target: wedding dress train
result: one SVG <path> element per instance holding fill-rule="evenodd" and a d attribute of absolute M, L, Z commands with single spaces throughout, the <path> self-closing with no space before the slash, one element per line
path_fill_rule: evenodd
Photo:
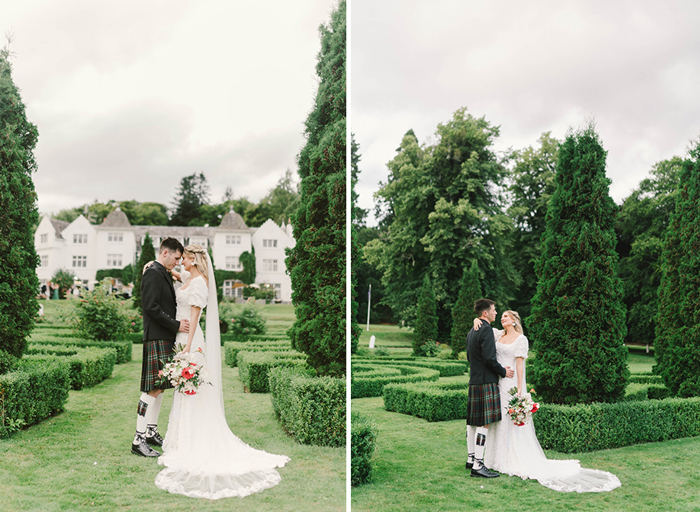
<path fill-rule="evenodd" d="M 507 413 L 507 406 L 512 396 L 507 392 L 517 385 L 517 374 L 512 378 L 501 378 L 499 384 L 500 397 L 503 410 L 503 419 L 489 426 L 487 449 L 485 455 L 485 466 L 499 472 L 525 479 L 536 479 L 540 484 L 560 492 L 601 492 L 610 491 L 622 485 L 619 479 L 611 473 L 598 470 L 582 468 L 577 460 L 559 460 L 547 459 L 537 439 L 532 419 L 531 417 L 524 426 L 516 426 Z M 528 342 L 526 336 L 520 335 L 511 345 L 498 342 L 503 333 L 494 329 L 498 362 L 505 367 L 516 368 L 515 357 L 527 358 Z M 523 375 L 523 389 L 526 384 L 525 375 Z"/>
<path fill-rule="evenodd" d="M 275 468 L 284 466 L 290 459 L 283 455 L 276 455 L 252 448 L 232 433 L 225 419 L 221 375 L 221 355 L 215 287 L 212 266 L 209 259 L 209 281 L 212 285 L 210 291 L 202 277 L 193 278 L 186 288 L 182 287 L 176 291 L 177 309 L 177 319 L 189 318 L 191 305 L 204 308 L 208 302 L 213 305 L 208 312 L 206 322 L 207 340 L 198 325 L 191 347 L 191 353 L 201 347 L 206 357 L 205 365 L 211 385 L 202 385 L 194 396 L 175 392 L 162 454 L 157 463 L 167 466 L 156 476 L 155 485 L 170 492 L 198 498 L 217 499 L 228 497 L 243 497 L 277 485 L 282 480 Z M 188 334 L 178 333 L 176 343 L 186 344 Z"/>

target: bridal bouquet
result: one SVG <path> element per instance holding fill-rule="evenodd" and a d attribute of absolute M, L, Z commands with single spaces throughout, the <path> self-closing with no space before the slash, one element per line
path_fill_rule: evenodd
<path fill-rule="evenodd" d="M 539 403 L 534 402 L 531 393 L 535 393 L 533 388 L 530 393 L 526 393 L 520 397 L 517 396 L 517 387 L 513 387 L 507 392 L 512 396 L 506 408 L 508 413 L 516 426 L 523 426 L 529 417 L 539 409 Z"/>
<path fill-rule="evenodd" d="M 174 357 L 172 361 L 164 365 L 163 370 L 159 371 L 160 380 L 155 384 L 160 385 L 167 381 L 171 383 L 176 391 L 189 395 L 195 395 L 202 384 L 212 384 L 206 381 L 208 373 L 204 365 L 205 360 L 203 352 L 201 348 L 194 352 L 181 353 L 182 347 L 179 346 L 175 348 L 179 353 Z"/>

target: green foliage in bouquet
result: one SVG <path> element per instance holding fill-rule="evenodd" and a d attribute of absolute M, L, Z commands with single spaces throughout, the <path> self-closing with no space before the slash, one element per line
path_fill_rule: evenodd
<path fill-rule="evenodd" d="M 700 142 L 695 142 L 681 168 L 675 209 L 666 233 L 662 263 L 663 275 L 658 293 L 658 314 L 656 318 L 656 339 L 654 344 L 656 361 L 655 372 L 663 377 L 667 388 L 675 394 L 686 397 L 700 396 L 700 374 L 697 369 L 700 358 L 700 269 Z"/>
<path fill-rule="evenodd" d="M 0 49 L 0 253 L 2 257 L 0 268 L 0 348 L 20 358 L 27 345 L 26 339 L 32 329 L 39 306 L 36 298 L 39 282 L 36 273 L 38 258 L 34 244 L 34 229 L 39 220 L 36 194 L 31 176 L 38 169 L 33 153 L 38 139 L 37 127 L 28 121 L 25 114 L 25 106 L 12 79 L 9 48 Z"/>
<path fill-rule="evenodd" d="M 474 304 L 482 295 L 479 280 L 477 260 L 473 260 L 469 268 L 465 268 L 462 279 L 458 299 L 452 311 L 453 324 L 452 322 L 451 336 L 452 358 L 457 359 L 460 352 L 465 352 L 467 349 L 467 334 L 473 327 L 473 320 L 476 315 L 474 311 Z"/>
<path fill-rule="evenodd" d="M 629 373 L 626 362 L 628 352 L 623 342 L 626 333 L 625 308 L 622 302 L 622 286 L 617 274 L 617 259 L 614 225 L 617 207 L 608 192 L 610 182 L 605 173 L 606 154 L 592 123 L 583 130 L 569 134 L 559 150 L 559 166 L 556 177 L 557 186 L 548 206 L 542 252 L 536 266 L 539 279 L 530 317 L 527 322 L 537 357 L 534 362 L 531 379 L 544 402 L 562 404 L 617 401 L 623 397 Z"/>
<path fill-rule="evenodd" d="M 437 306 L 432 283 L 428 274 L 426 273 L 423 280 L 423 284 L 419 295 L 415 325 L 413 336 L 413 354 L 417 356 L 424 355 L 423 345 L 430 342 L 434 347 L 437 343 L 438 333 L 438 327 Z"/>
<path fill-rule="evenodd" d="M 81 300 L 75 301 L 74 314 L 76 318 L 75 329 L 79 336 L 92 340 L 98 340 L 113 341 L 121 339 L 125 334 L 136 328 L 136 318 L 130 314 L 123 306 L 122 301 L 110 293 L 111 281 L 105 280 L 90 291 L 81 293 Z"/>
<path fill-rule="evenodd" d="M 287 250 L 287 265 L 293 289 L 292 299 L 295 309 L 296 321 L 288 331 L 294 349 L 309 354 L 308 362 L 321 375 L 345 375 L 346 325 L 345 321 L 346 299 L 346 54 L 346 2 L 342 0 L 331 16 L 330 24 L 320 27 L 321 49 L 317 59 L 318 89 L 313 107 L 307 118 L 305 133 L 306 143 L 298 157 L 301 197 L 299 206 L 292 218 L 295 247 Z"/>

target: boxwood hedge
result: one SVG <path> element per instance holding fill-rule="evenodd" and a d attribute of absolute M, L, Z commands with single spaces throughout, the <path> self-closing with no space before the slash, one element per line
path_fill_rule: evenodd
<path fill-rule="evenodd" d="M 87 347 L 108 348 L 115 348 L 117 355 L 116 364 L 123 364 L 132 360 L 132 350 L 133 346 L 131 342 L 127 340 L 119 341 L 96 341 L 77 338 L 51 337 L 47 336 L 45 337 L 29 339 L 31 344 L 40 345 L 70 345 L 83 348 Z"/>
<path fill-rule="evenodd" d="M 371 480 L 373 468 L 373 457 L 376 450 L 378 432 L 375 424 L 368 418 L 354 411 L 351 415 L 351 485 L 356 486 L 367 483 Z"/>
<path fill-rule="evenodd" d="M 264 342 L 225 342 L 224 347 L 225 363 L 231 367 L 235 367 L 238 365 L 237 356 L 240 351 L 270 352 L 277 352 L 292 351 L 290 342 L 266 341 Z"/>
<path fill-rule="evenodd" d="M 55 355 L 65 357 L 70 366 L 70 377 L 72 389 L 79 390 L 85 387 L 91 387 L 101 382 L 111 376 L 117 356 L 116 349 L 112 347 L 105 348 L 91 347 L 82 347 L 62 345 L 52 345 L 30 344 L 25 354 L 26 358 L 38 360 L 46 360 Z"/>
<path fill-rule="evenodd" d="M 425 382 L 401 384 L 387 384 L 383 390 L 384 405 L 387 410 L 424 418 L 428 421 L 445 421 L 466 418 L 467 411 L 468 381 L 454 383 L 444 382 Z"/>
<path fill-rule="evenodd" d="M 271 369 L 277 367 L 293 367 L 306 368 L 306 354 L 292 351 L 280 352 L 265 352 L 243 351 L 238 353 L 239 377 L 243 383 L 247 391 L 253 393 L 268 393 L 269 389 L 268 374 Z"/>
<path fill-rule="evenodd" d="M 352 365 L 351 380 L 351 392 L 352 398 L 372 397 L 381 396 L 383 387 L 388 384 L 393 383 L 398 383 L 428 381 L 437 381 L 439 378 L 439 371 L 434 369 L 400 365 L 374 365 L 370 363 L 360 363 Z M 395 373 L 397 369 L 401 374 Z"/>

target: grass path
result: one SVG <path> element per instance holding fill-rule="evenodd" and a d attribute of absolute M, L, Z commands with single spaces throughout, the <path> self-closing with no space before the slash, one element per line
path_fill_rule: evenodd
<path fill-rule="evenodd" d="M 242 499 L 234 498 L 212 501 L 172 495 L 155 487 L 154 478 L 162 467 L 154 460 L 131 455 L 130 446 L 134 433 L 136 404 L 138 400 L 141 363 L 141 345 L 134 345 L 134 360 L 127 364 L 115 366 L 112 377 L 93 388 L 71 392 L 64 412 L 0 442 L 0 511 L 68 511 L 89 510 L 112 511 L 224 511 L 338 511 L 345 510 L 345 450 L 301 445 L 285 435 L 274 416 L 269 394 L 244 394 L 236 369 L 225 368 L 223 373 L 224 395 L 228 423 L 234 433 L 254 447 L 289 456 L 291 460 L 280 472 L 283 481 L 278 486 Z M 170 390 L 164 400 L 160 417 L 161 433 L 166 434 L 172 394 Z"/>

